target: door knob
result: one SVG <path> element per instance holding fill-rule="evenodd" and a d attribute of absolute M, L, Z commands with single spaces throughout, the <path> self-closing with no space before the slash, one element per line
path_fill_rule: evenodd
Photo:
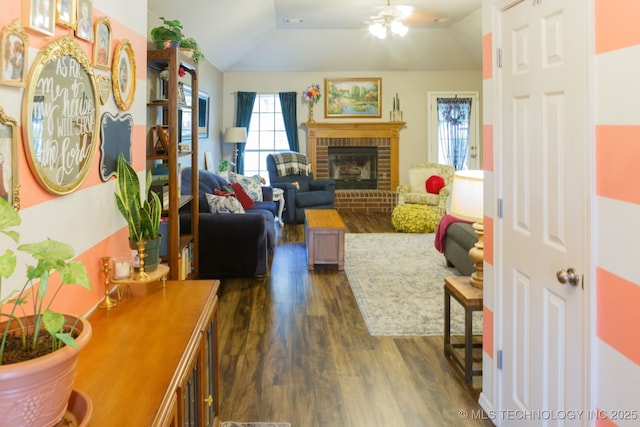
<path fill-rule="evenodd" d="M 562 284 L 569 284 L 573 286 L 578 286 L 580 282 L 580 276 L 574 268 L 568 268 L 567 270 L 561 269 L 557 271 L 557 280 Z"/>

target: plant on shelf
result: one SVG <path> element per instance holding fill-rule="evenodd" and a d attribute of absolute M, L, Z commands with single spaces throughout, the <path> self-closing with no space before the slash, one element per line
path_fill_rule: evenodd
<path fill-rule="evenodd" d="M 3 295 L 2 282 L 13 276 L 17 262 L 17 253 L 8 248 L 0 257 L 0 329 L 0 408 L 13 408 L 3 414 L 0 425 L 54 425 L 64 413 L 72 388 L 79 351 L 87 344 L 91 336 L 91 327 L 86 319 L 56 312 L 51 307 L 63 286 L 75 284 L 91 291 L 91 286 L 85 266 L 80 261 L 73 261 L 74 249 L 68 244 L 49 239 L 34 243 L 19 244 L 19 233 L 13 229 L 21 224 L 21 217 L 6 200 L 0 198 L 0 233 L 17 245 L 16 250 L 29 255 L 36 260 L 36 265 L 27 265 L 25 283 L 18 289 Z M 61 282 L 55 290 L 51 281 L 55 277 Z M 66 371 L 70 377 L 62 378 L 60 371 Z M 34 377 L 30 384 L 24 377 Z M 59 418 L 44 418 L 45 414 Z M 45 372 L 49 373 L 49 377 L 40 376 Z M 44 402 L 49 407 L 43 411 Z"/>
<path fill-rule="evenodd" d="M 166 41 L 172 41 L 179 45 L 184 36 L 182 35 L 183 27 L 179 20 L 170 20 L 160 17 L 163 23 L 159 26 L 152 28 L 150 32 L 152 40 L 156 42 L 157 48 L 161 49 L 168 46 L 164 45 Z"/>
<path fill-rule="evenodd" d="M 197 65 L 204 57 L 204 56 L 199 45 L 193 37 L 186 37 L 183 33 L 183 27 L 179 20 L 169 20 L 163 17 L 160 17 L 163 23 L 162 25 L 152 28 L 150 34 L 158 49 L 162 49 L 170 46 L 192 51 L 192 59 Z"/>
<path fill-rule="evenodd" d="M 160 221 L 162 209 L 162 204 L 157 194 L 149 191 L 152 180 L 151 170 L 147 173 L 144 202 L 140 189 L 140 184 L 137 173 L 127 161 L 121 152 L 117 159 L 116 178 L 116 191 L 115 195 L 117 208 L 127 223 L 129 231 L 129 239 L 134 250 L 138 242 L 145 242 L 147 257 L 145 261 L 145 270 L 150 271 L 157 267 L 160 252 L 154 252 L 155 246 L 159 250 L 160 238 Z"/>
<path fill-rule="evenodd" d="M 189 37 L 186 37 L 181 40 L 180 46 L 182 50 L 193 50 L 192 58 L 194 63 L 198 64 L 204 57 L 204 56 L 197 42 L 193 38 Z"/>

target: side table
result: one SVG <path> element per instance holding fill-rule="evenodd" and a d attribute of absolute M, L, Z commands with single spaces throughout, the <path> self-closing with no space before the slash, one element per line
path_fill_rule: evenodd
<path fill-rule="evenodd" d="M 278 202 L 279 202 L 279 207 L 278 218 L 280 225 L 283 225 L 282 214 L 284 209 L 285 203 L 284 194 L 284 190 L 280 188 L 275 188 L 274 186 L 273 191 L 273 201 Z"/>
<path fill-rule="evenodd" d="M 473 370 L 473 348 L 482 348 L 482 342 L 473 342 L 472 320 L 474 311 L 481 311 L 483 308 L 483 290 L 472 286 L 468 276 L 451 276 L 444 279 L 444 323 L 444 354 L 446 358 L 451 358 L 455 363 L 453 364 L 462 370 L 467 384 L 472 385 L 473 376 L 477 376 L 482 375 L 482 369 Z M 450 317 L 451 309 L 450 303 L 452 297 L 460 303 L 464 309 L 465 324 L 464 329 L 464 343 L 451 343 L 451 321 Z M 463 349 L 463 357 L 457 349 Z"/>

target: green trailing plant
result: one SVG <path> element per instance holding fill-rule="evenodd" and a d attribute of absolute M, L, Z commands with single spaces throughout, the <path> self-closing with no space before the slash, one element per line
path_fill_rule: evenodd
<path fill-rule="evenodd" d="M 129 231 L 129 240 L 140 241 L 147 239 L 154 239 L 159 237 L 160 222 L 162 207 L 161 201 L 155 192 L 149 192 L 152 180 L 151 170 L 148 172 L 146 181 L 145 192 L 149 197 L 146 197 L 144 201 L 140 191 L 140 185 L 137 173 L 133 168 L 126 160 L 122 152 L 120 153 L 117 161 L 116 176 L 116 191 L 115 195 L 117 208 L 127 222 Z"/>
<path fill-rule="evenodd" d="M 190 37 L 185 37 L 180 42 L 180 47 L 186 49 L 190 49 L 193 51 L 192 60 L 197 64 L 205 58 L 196 40 Z"/>
<path fill-rule="evenodd" d="M 25 353 L 34 353 L 39 346 L 41 334 L 45 330 L 51 337 L 50 353 L 66 345 L 78 347 L 71 332 L 64 330 L 65 318 L 63 314 L 52 311 L 50 307 L 63 286 L 75 284 L 89 290 L 91 286 L 85 266 L 80 261 L 72 261 L 74 250 L 70 245 L 50 239 L 35 243 L 19 244 L 19 233 L 13 229 L 21 224 L 21 219 L 10 203 L 0 197 L 0 233 L 17 245 L 17 250 L 30 255 L 37 261 L 35 265 L 28 265 L 25 282 L 21 289 L 10 292 L 6 297 L 2 297 L 2 282 L 12 276 L 15 270 L 17 257 L 13 250 L 7 249 L 0 257 L 0 306 L 6 309 L 0 312 L 0 319 L 8 321 L 3 326 L 0 344 L 0 366 L 3 362 L 7 342 L 11 334 L 10 329 L 12 324 L 17 324 L 21 331 L 22 348 Z M 59 273 L 60 283 L 50 300 L 45 305 L 45 296 L 51 284 L 50 279 L 54 271 Z M 33 307 L 33 328 L 29 327 L 23 306 L 29 302 Z M 21 361 L 37 357 L 25 355 Z"/>

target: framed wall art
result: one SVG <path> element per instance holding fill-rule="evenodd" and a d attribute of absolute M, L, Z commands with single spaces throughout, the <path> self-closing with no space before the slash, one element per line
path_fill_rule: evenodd
<path fill-rule="evenodd" d="M 350 78 L 330 79 L 326 78 L 324 82 L 325 92 L 325 118 L 381 118 L 381 101 L 382 97 L 381 78 Z"/>
<path fill-rule="evenodd" d="M 101 105 L 105 105 L 109 98 L 111 92 L 112 86 L 111 79 L 108 75 L 102 74 L 98 74 L 100 75 L 96 75 L 96 84 L 99 95 L 100 103 Z"/>
<path fill-rule="evenodd" d="M 18 159 L 17 134 L 17 121 L 5 115 L 4 110 L 0 106 L 0 197 L 5 199 L 13 206 L 15 210 L 19 210 Z"/>
<path fill-rule="evenodd" d="M 67 28 L 76 29 L 77 7 L 77 0 L 57 0 L 56 15 L 56 24 Z"/>
<path fill-rule="evenodd" d="M 77 13 L 76 37 L 92 42 L 94 41 L 93 22 L 93 0 L 78 0 Z"/>
<path fill-rule="evenodd" d="M 129 40 L 123 38 L 117 46 L 113 57 L 112 70 L 112 82 L 115 101 L 119 108 L 124 111 L 128 111 L 133 103 L 135 93 L 136 81 L 136 71 L 135 58 L 132 46 Z"/>
<path fill-rule="evenodd" d="M 99 139 L 98 132 L 99 103 L 94 74 L 90 58 L 72 35 L 67 35 L 55 40 L 40 50 L 30 70 L 27 86 L 23 93 L 22 112 L 23 120 L 21 124 L 25 155 L 35 178 L 41 186 L 51 193 L 59 195 L 68 194 L 76 190 L 85 180 L 91 167 Z"/>
<path fill-rule="evenodd" d="M 198 139 L 204 139 L 208 138 L 209 134 L 209 110 L 210 98 L 208 94 L 199 90 L 198 101 Z"/>
<path fill-rule="evenodd" d="M 34 31 L 51 36 L 53 36 L 55 32 L 56 4 L 56 0 L 22 0 L 22 6 L 23 22 L 25 23 L 25 27 Z"/>
<path fill-rule="evenodd" d="M 109 17 L 104 17 L 97 20 L 95 26 L 95 39 L 93 53 L 93 62 L 95 67 L 110 70 L 111 66 L 111 27 Z"/>
<path fill-rule="evenodd" d="M 29 42 L 27 34 L 18 20 L 14 20 L 11 24 L 4 28 L 0 42 L 0 61 L 2 73 L 0 80 L 1 84 L 24 87 L 26 81 L 27 71 L 24 65 L 28 64 L 27 58 Z"/>

